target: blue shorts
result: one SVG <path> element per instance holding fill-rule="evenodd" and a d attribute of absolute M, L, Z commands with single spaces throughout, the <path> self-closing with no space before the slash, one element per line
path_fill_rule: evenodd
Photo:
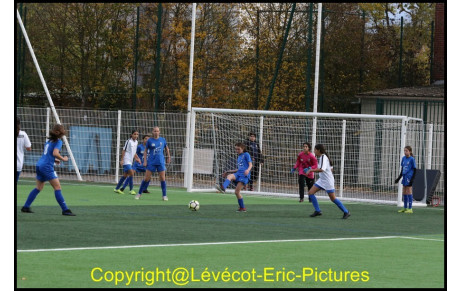
<path fill-rule="evenodd" d="M 335 193 L 335 189 L 327 190 L 326 190 L 322 187 L 315 183 L 314 186 L 315 186 L 320 189 L 323 190 L 327 191 L 325 192 L 329 194 L 331 193 Z"/>
<path fill-rule="evenodd" d="M 413 177 L 411 176 L 405 176 L 405 174 L 402 178 L 401 184 L 404 186 L 407 186 L 405 187 L 409 186 L 411 178 Z"/>
<path fill-rule="evenodd" d="M 161 172 L 166 170 L 165 166 L 163 165 L 147 165 L 147 170 L 151 171 L 152 172 Z"/>
<path fill-rule="evenodd" d="M 235 178 L 234 183 L 242 182 L 244 185 L 248 184 L 249 180 L 249 176 L 242 175 L 238 174 L 235 173 Z"/>
<path fill-rule="evenodd" d="M 134 163 L 133 167 L 132 168 L 137 172 L 145 172 L 146 170 L 144 166 L 138 163 Z"/>
<path fill-rule="evenodd" d="M 132 170 L 132 165 L 128 164 L 130 165 L 123 165 L 123 169 L 124 173 L 129 172 L 127 171 Z"/>
<path fill-rule="evenodd" d="M 53 168 L 45 167 L 41 168 L 38 166 L 36 166 L 36 179 L 42 182 L 48 181 L 51 180 L 59 178 Z"/>

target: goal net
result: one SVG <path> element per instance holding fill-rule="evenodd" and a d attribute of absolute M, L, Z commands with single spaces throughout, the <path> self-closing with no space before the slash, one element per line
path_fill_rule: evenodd
<path fill-rule="evenodd" d="M 291 174 L 290 170 L 294 165 L 304 142 L 312 142 L 313 136 L 316 140 L 316 144 L 323 144 L 332 161 L 335 181 L 336 196 L 344 200 L 349 200 L 397 204 L 401 201 L 402 185 L 393 183 L 400 172 L 400 163 L 407 137 L 412 141 L 422 141 L 422 130 L 409 130 L 418 126 L 408 126 L 412 121 L 405 116 L 314 113 L 221 109 L 199 108 L 192 108 L 191 120 L 190 144 L 189 153 L 190 158 L 187 186 L 188 191 L 216 191 L 215 185 L 223 182 L 222 172 L 237 168 L 237 155 L 234 148 L 235 143 L 247 141 L 249 132 L 256 133 L 258 142 L 265 159 L 264 164 L 259 166 L 259 176 L 254 184 L 254 190 L 241 192 L 247 194 L 298 197 L 298 173 Z M 324 190 L 317 193 L 318 198 L 329 198 Z M 313 119 L 316 118 L 316 134 L 313 130 Z M 229 186 L 227 192 L 234 192 Z"/>

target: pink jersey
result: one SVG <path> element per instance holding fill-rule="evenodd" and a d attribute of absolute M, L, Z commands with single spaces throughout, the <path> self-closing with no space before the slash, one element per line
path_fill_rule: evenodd
<path fill-rule="evenodd" d="M 299 175 L 305 175 L 303 169 L 311 167 L 312 169 L 316 169 L 318 164 L 317 160 L 313 153 L 306 154 L 303 151 L 298 154 L 296 163 L 294 167 L 298 170 Z M 307 178 L 314 179 L 314 174 L 315 173 L 311 172 L 305 176 L 309 177 Z"/>

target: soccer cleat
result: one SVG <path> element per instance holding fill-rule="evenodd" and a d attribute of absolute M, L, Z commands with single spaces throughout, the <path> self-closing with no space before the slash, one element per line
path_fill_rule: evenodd
<path fill-rule="evenodd" d="M 407 209 L 405 208 L 398 210 L 398 213 L 403 213 L 407 211 Z"/>
<path fill-rule="evenodd" d="M 77 216 L 73 213 L 72 213 L 70 209 L 69 209 L 62 211 L 62 215 L 69 216 Z"/>
<path fill-rule="evenodd" d="M 317 211 L 313 211 L 315 212 L 311 214 L 310 217 L 312 217 L 321 216 L 322 214 L 322 212 L 318 211 L 320 212 Z"/>
<path fill-rule="evenodd" d="M 120 194 L 124 194 L 124 192 L 119 189 L 114 189 L 114 192 Z"/>
<path fill-rule="evenodd" d="M 412 214 L 413 212 L 413 210 L 412 209 L 408 209 L 403 213 L 407 213 Z"/>
<path fill-rule="evenodd" d="M 345 212 L 342 218 L 343 219 L 348 219 L 346 218 L 350 217 L 350 215 L 351 215 L 349 211 L 346 213 Z"/>
<path fill-rule="evenodd" d="M 136 195 L 137 193 L 133 190 L 131 190 L 130 193 L 132 195 Z"/>
<path fill-rule="evenodd" d="M 299 198 L 299 203 L 305 202 L 304 201 L 304 199 L 302 197 L 300 200 Z"/>
<path fill-rule="evenodd" d="M 143 193 L 151 193 L 147 190 L 144 190 Z"/>
<path fill-rule="evenodd" d="M 125 188 L 123 187 L 119 189 L 122 191 L 123 192 Z"/>
<path fill-rule="evenodd" d="M 163 196 L 162 199 L 164 201 L 168 201 L 168 197 L 167 196 Z"/>
<path fill-rule="evenodd" d="M 21 212 L 28 213 L 33 213 L 35 212 L 31 211 L 30 207 L 22 207 L 21 210 Z"/>
<path fill-rule="evenodd" d="M 241 207 L 235 212 L 247 212 L 246 209 L 247 208 L 241 208 Z"/>
<path fill-rule="evenodd" d="M 222 193 L 225 193 L 225 189 L 221 186 L 223 185 L 217 184 L 215 185 L 217 190 Z"/>
<path fill-rule="evenodd" d="M 136 194 L 136 197 L 135 195 L 134 199 L 139 200 L 141 196 L 141 194 Z"/>

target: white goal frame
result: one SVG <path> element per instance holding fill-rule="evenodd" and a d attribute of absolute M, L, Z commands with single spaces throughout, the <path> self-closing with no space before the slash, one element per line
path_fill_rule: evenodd
<path fill-rule="evenodd" d="M 209 108 L 198 108 L 194 107 L 191 113 L 190 139 L 188 171 L 189 173 L 186 182 L 188 192 L 214 192 L 217 190 L 212 186 L 205 188 L 199 188 L 194 186 L 194 173 L 197 169 L 196 164 L 200 162 L 195 159 L 196 132 L 197 114 L 209 113 L 210 114 L 234 114 L 242 116 L 258 116 L 260 119 L 260 130 L 257 142 L 260 144 L 263 153 L 264 135 L 264 117 L 280 116 L 288 118 L 291 117 L 295 118 L 304 117 L 313 119 L 320 118 L 328 118 L 342 120 L 343 128 L 341 142 L 341 155 L 340 159 L 335 158 L 334 166 L 340 171 L 340 179 L 336 179 L 335 184 L 337 197 L 344 200 L 377 203 L 402 205 L 402 186 L 399 182 L 396 199 L 390 200 L 366 199 L 348 198 L 343 196 L 344 174 L 345 135 L 346 121 L 350 119 L 367 120 L 392 121 L 400 125 L 397 132 L 400 132 L 399 141 L 399 156 L 393 155 L 393 158 L 396 162 L 397 171 L 393 171 L 392 175 L 398 176 L 400 169 L 399 164 L 404 154 L 404 149 L 408 132 L 408 122 L 412 120 L 421 121 L 406 116 L 386 115 L 346 114 L 322 113 L 300 112 L 270 111 Z M 245 194 L 268 195 L 291 197 L 298 197 L 298 193 L 289 193 L 261 191 L 260 182 L 253 191 L 241 191 Z M 413 206 L 426 206 L 425 201 L 418 202 L 414 201 Z M 234 193 L 233 189 L 227 189 L 227 193 Z M 262 171 L 260 169 L 259 174 L 259 181 L 261 176 Z M 312 140 L 316 140 L 316 136 L 311 136 Z M 294 156 L 292 165 L 296 162 Z M 327 196 L 319 197 L 320 198 L 327 198 Z M 312 143 L 312 147 L 316 146 Z M 396 188 L 396 185 L 391 186 Z"/>

